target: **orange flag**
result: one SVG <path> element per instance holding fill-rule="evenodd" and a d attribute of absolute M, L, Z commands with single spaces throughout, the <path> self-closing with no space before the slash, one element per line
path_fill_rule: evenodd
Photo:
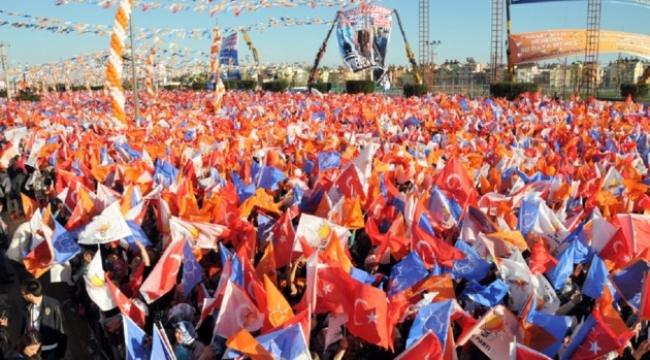
<path fill-rule="evenodd" d="M 359 196 L 354 199 L 345 199 L 343 205 L 343 226 L 349 229 L 359 229 L 365 227 Z"/>
<path fill-rule="evenodd" d="M 23 208 L 23 211 L 27 219 L 30 219 L 36 210 L 39 209 L 39 205 L 37 201 L 24 194 L 21 192 L 21 196 Z"/>
<path fill-rule="evenodd" d="M 273 356 L 265 349 L 258 342 L 246 329 L 242 329 L 229 338 L 226 343 L 227 347 L 240 352 L 244 355 L 249 357 L 254 360 L 273 360 Z"/>
<path fill-rule="evenodd" d="M 329 242 L 324 252 L 325 256 L 330 260 L 341 267 L 346 273 L 349 273 L 352 267 L 352 264 L 349 258 L 345 253 L 337 236 L 334 232 L 333 234 L 332 241 Z"/>
<path fill-rule="evenodd" d="M 263 256 L 258 264 L 256 268 L 256 273 L 259 278 L 262 279 L 266 276 L 270 279 L 273 284 L 277 286 L 277 281 L 276 266 L 274 246 L 272 241 L 269 241 L 264 252 Z"/>
<path fill-rule="evenodd" d="M 293 310 L 283 295 L 271 281 L 267 276 L 264 276 L 264 283 L 266 294 L 266 302 L 268 319 L 273 328 L 281 325 L 294 316 Z"/>

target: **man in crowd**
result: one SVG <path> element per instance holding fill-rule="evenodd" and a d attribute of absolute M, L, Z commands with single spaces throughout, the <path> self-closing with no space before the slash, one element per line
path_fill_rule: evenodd
<path fill-rule="evenodd" d="M 30 330 L 36 330 L 40 332 L 42 340 L 42 359 L 47 360 L 52 360 L 63 359 L 66 351 L 67 339 L 63 314 L 59 302 L 55 299 L 43 294 L 43 289 L 41 283 L 36 279 L 27 279 L 21 285 L 20 291 L 23 298 L 27 303 L 26 311 L 22 328 L 24 333 Z"/>

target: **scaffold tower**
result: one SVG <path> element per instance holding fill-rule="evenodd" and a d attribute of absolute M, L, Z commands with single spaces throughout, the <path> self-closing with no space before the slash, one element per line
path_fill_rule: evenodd
<path fill-rule="evenodd" d="M 502 63 L 503 41 L 503 4 L 504 0 L 492 0 L 491 27 L 491 39 L 490 62 L 490 69 L 489 78 L 490 82 L 497 82 L 501 81 L 502 73 L 501 69 Z"/>
<path fill-rule="evenodd" d="M 599 49 L 600 27 L 601 18 L 602 0 L 588 0 L 587 19 L 586 45 L 585 52 L 585 60 L 583 70 L 582 88 L 583 92 L 586 96 L 593 96 L 597 95 L 598 83 L 598 63 Z"/>
<path fill-rule="evenodd" d="M 418 18 L 419 32 L 419 55 L 420 73 L 424 76 L 424 81 L 427 85 L 431 85 L 428 73 L 429 61 L 429 48 L 430 44 L 429 40 L 430 34 L 430 10 L 429 4 L 430 0 L 419 0 L 419 14 Z"/>

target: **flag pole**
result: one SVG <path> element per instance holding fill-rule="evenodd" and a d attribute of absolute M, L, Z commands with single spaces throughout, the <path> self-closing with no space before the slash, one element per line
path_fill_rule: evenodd
<path fill-rule="evenodd" d="M 135 55 L 134 46 L 135 40 L 133 34 L 133 12 L 131 12 L 131 16 L 129 18 L 130 26 L 129 24 L 131 47 L 132 74 L 133 80 L 133 90 L 134 112 L 134 122 L 137 122 L 139 118 L 139 107 L 138 86 Z"/>

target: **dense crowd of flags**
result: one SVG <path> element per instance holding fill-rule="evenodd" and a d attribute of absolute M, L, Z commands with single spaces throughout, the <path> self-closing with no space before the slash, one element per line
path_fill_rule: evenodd
<path fill-rule="evenodd" d="M 650 260 L 648 173 L 648 115 L 641 104 L 575 100 L 558 103 L 540 95 L 525 96 L 514 102 L 443 95 L 407 99 L 380 96 L 275 94 L 228 92 L 216 113 L 205 108 L 209 95 L 199 92 L 158 92 L 155 97 L 144 96 L 143 117 L 122 131 L 109 128 L 107 99 L 98 93 L 47 94 L 37 103 L 1 102 L 5 143 L 0 158 L 3 167 L 24 148 L 23 161 L 34 168 L 52 167 L 56 170 L 55 193 L 72 215 L 65 225 L 56 221 L 53 210 L 21 195 L 34 239 L 22 262 L 35 277 L 66 265 L 81 247 L 116 242 L 127 249 L 157 245 L 141 228 L 146 213 L 153 209 L 162 240 L 159 259 L 145 280 L 141 268 L 131 275 L 132 299 L 118 290 L 104 272 L 98 251 L 84 276 L 90 298 L 104 311 L 118 307 L 123 315 L 128 359 L 143 357 L 145 307 L 176 287 L 179 278 L 186 294 L 199 291 L 200 324 L 213 314 L 215 335 L 227 339 L 227 357 L 308 359 L 312 314 L 328 314 L 327 345 L 340 341 L 345 331 L 373 345 L 395 351 L 395 326 L 413 318 L 400 358 L 456 358 L 456 347 L 470 342 L 492 359 L 542 359 L 557 356 L 569 327 L 575 330 L 561 358 L 588 359 L 622 349 L 634 334 L 621 316 L 621 303 L 632 308 L 641 322 L 650 318 L 646 286 Z M 587 274 L 581 293 L 596 300 L 592 313 L 576 328 L 570 317 L 557 312 L 563 304 L 557 294 L 583 269 Z M 276 271 L 298 260 L 306 263 L 305 291 L 300 302 L 292 307 L 280 289 Z M 362 232 L 368 237 L 373 249 L 363 264 L 355 263 L 349 250 Z M 153 358 L 169 358 L 172 347 L 158 326 L 153 327 Z M 221 257 L 222 271 L 201 267 L 201 257 L 216 249 Z M 219 286 L 211 292 L 202 282 L 203 276 L 219 276 Z M 388 275 L 370 270 L 377 264 L 393 264 Z M 498 272 L 493 281 L 484 281 L 495 266 Z M 474 317 L 475 308 L 486 307 L 486 314 Z M 452 323 L 463 331 L 454 337 Z M 252 260 L 259 251 L 264 256 L 256 263 Z M 457 296 L 455 289 L 461 282 L 465 286 Z"/>

